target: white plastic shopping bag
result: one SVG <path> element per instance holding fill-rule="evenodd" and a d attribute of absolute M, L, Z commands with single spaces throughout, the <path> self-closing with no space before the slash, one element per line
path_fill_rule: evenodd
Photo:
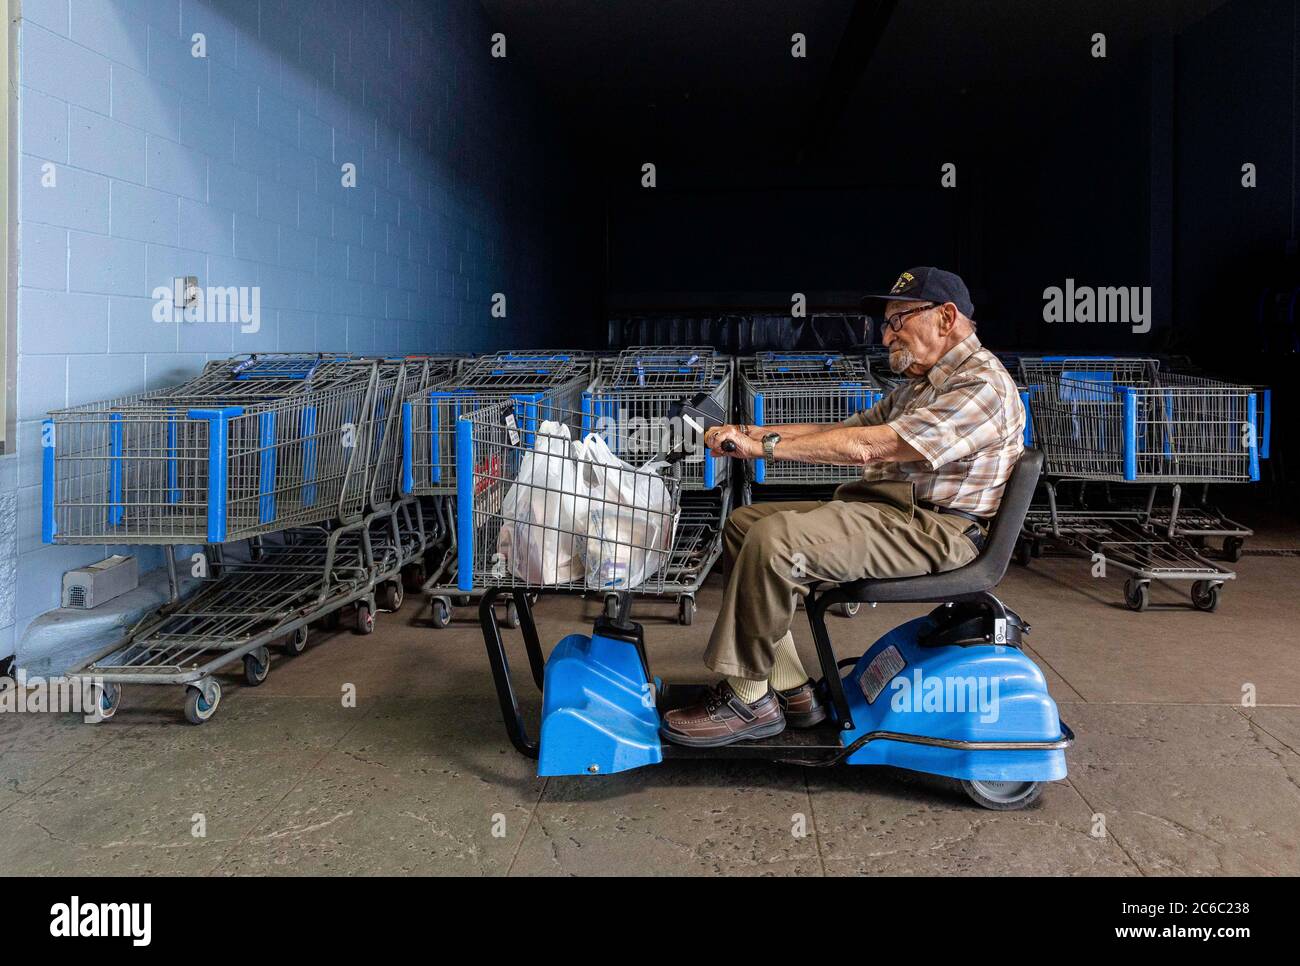
<path fill-rule="evenodd" d="M 584 482 L 579 471 L 579 464 L 568 426 L 554 421 L 544 421 L 536 432 L 533 448 L 522 456 L 518 475 L 503 499 L 496 566 L 533 585 L 554 585 L 576 581 L 583 577 L 582 537 L 587 528 L 588 504 Z"/>
<path fill-rule="evenodd" d="M 585 547 L 586 583 L 588 587 L 612 591 L 633 589 L 655 575 L 664 565 L 671 550 L 677 520 L 670 492 L 659 474 L 665 463 L 652 462 L 636 469 L 615 455 L 600 436 L 592 433 L 579 444 L 583 460 L 581 465 L 589 497 Z"/>

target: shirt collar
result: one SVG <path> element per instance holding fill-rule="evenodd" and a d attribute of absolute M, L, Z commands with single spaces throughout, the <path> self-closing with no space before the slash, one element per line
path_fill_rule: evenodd
<path fill-rule="evenodd" d="M 972 333 L 944 354 L 926 374 L 928 381 L 937 389 L 941 389 L 955 371 L 971 356 L 982 347 L 975 333 Z"/>

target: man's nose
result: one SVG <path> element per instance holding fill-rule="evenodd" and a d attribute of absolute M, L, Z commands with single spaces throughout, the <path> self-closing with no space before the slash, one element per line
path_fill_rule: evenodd
<path fill-rule="evenodd" d="M 886 321 L 882 325 L 882 344 L 889 347 L 896 337 L 896 334 Z"/>

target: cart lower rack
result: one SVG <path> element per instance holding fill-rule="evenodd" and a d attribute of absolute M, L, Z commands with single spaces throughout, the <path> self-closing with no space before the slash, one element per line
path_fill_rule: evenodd
<path fill-rule="evenodd" d="M 269 647 L 277 645 L 288 655 L 301 654 L 308 642 L 308 624 L 322 620 L 336 622 L 344 608 L 353 607 L 357 632 L 371 633 L 377 606 L 393 610 L 402 603 L 400 571 L 425 549 L 418 505 L 411 501 L 335 529 L 311 528 L 286 531 L 283 542 L 263 546 L 250 561 L 217 565 L 217 573 L 196 594 L 169 604 L 137 624 L 125 637 L 87 659 L 69 673 L 72 678 L 91 681 L 96 720 L 104 720 L 117 713 L 124 684 L 179 685 L 186 689 L 185 715 L 191 723 L 203 723 L 216 714 L 223 689 L 214 675 L 242 659 L 244 681 L 253 687 L 265 681 L 270 671 Z"/>
<path fill-rule="evenodd" d="M 1143 612 L 1149 604 L 1151 582 L 1190 583 L 1190 595 L 1193 606 L 1202 611 L 1214 611 L 1218 605 L 1221 587 L 1236 576 L 1235 572 L 1222 567 L 1198 553 L 1187 540 L 1169 535 L 1159 519 L 1137 509 L 1060 508 L 1055 483 L 1046 483 L 1049 506 L 1031 508 L 1027 513 L 1017 554 L 1018 562 L 1026 566 L 1047 544 L 1091 561 L 1093 575 L 1099 578 L 1125 574 L 1124 597 L 1127 607 Z"/>

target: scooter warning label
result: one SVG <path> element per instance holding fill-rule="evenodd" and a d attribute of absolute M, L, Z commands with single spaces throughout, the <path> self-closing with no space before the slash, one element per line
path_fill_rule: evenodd
<path fill-rule="evenodd" d="M 907 666 L 896 646 L 890 644 L 874 657 L 859 677 L 860 687 L 868 703 L 872 704 L 889 682 Z"/>

